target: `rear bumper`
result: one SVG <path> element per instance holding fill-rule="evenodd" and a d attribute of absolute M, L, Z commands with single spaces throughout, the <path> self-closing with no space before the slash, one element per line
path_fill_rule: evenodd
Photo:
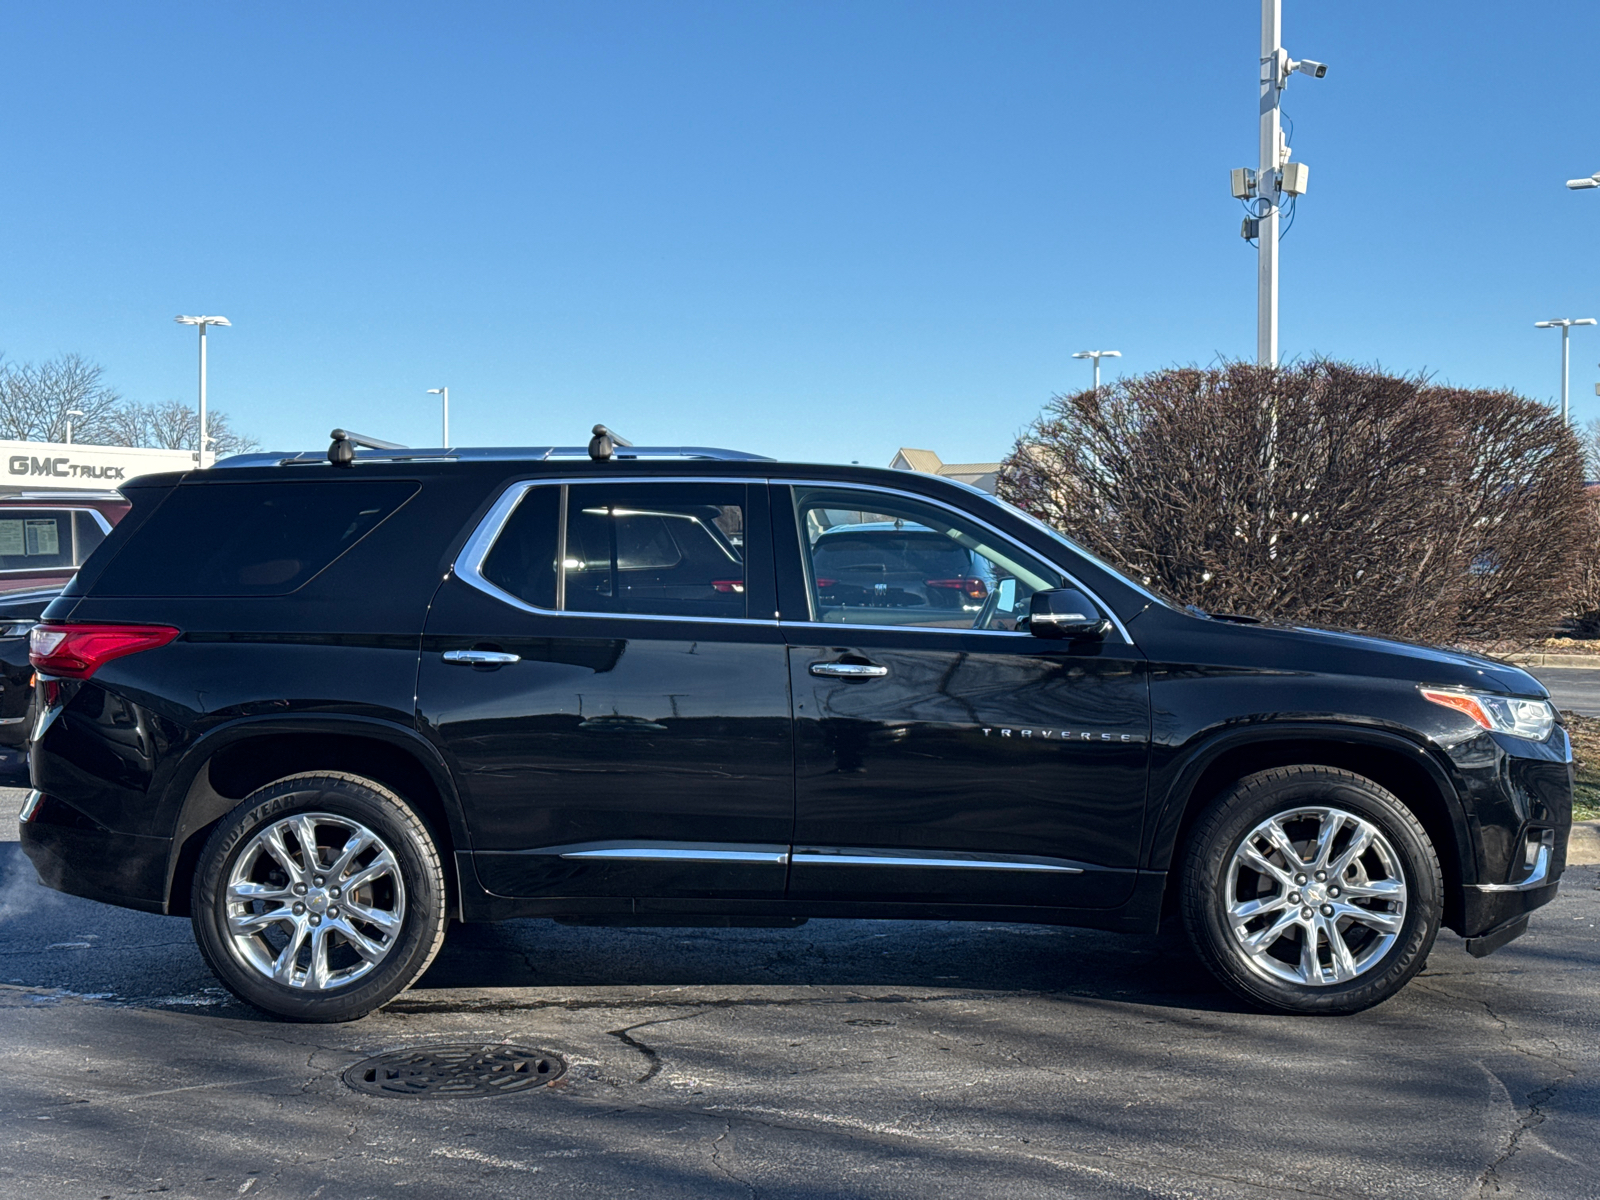
<path fill-rule="evenodd" d="M 157 913 L 165 913 L 165 884 L 171 844 L 169 839 L 138 836 L 25 819 L 19 828 L 21 848 L 34 865 L 44 885 L 63 892 L 106 903 Z"/>

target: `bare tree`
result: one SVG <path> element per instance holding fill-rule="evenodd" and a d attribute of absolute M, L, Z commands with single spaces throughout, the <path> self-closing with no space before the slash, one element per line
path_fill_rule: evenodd
<path fill-rule="evenodd" d="M 195 449 L 198 439 L 198 414 L 196 409 L 179 401 L 169 401 L 162 404 L 125 404 L 116 413 L 111 423 L 109 444 L 174 449 Z M 207 416 L 207 433 L 211 448 L 219 457 L 259 448 L 255 440 L 232 429 L 226 413 L 212 409 Z"/>
<path fill-rule="evenodd" d="M 63 442 L 70 421 L 75 441 L 108 445 L 194 450 L 197 442 L 198 418 L 196 411 L 183 403 L 145 404 L 130 402 L 102 381 L 103 369 L 79 355 L 69 354 L 38 364 L 4 362 L 0 355 L 0 440 Z M 258 448 L 255 440 L 234 430 L 224 412 L 213 410 L 207 414 L 210 446 L 220 456 Z"/>
<path fill-rule="evenodd" d="M 75 354 L 66 354 L 39 364 L 0 362 L 0 437 L 9 440 L 64 441 L 69 420 L 79 441 L 100 441 L 109 430 L 109 423 L 123 402 L 122 396 L 102 381 L 102 368 Z M 75 409 L 80 415 L 68 416 Z"/>
<path fill-rule="evenodd" d="M 1423 381 L 1325 360 L 1275 370 L 1237 363 L 1210 370 L 1169 369 L 1055 400 L 1019 441 L 1001 471 L 1000 493 L 1176 599 L 1208 609 L 1441 640 L 1472 634 L 1521 635 L 1555 621 L 1573 581 L 1576 551 L 1568 533 L 1582 503 L 1578 442 L 1547 409 L 1510 394 L 1431 388 Z"/>

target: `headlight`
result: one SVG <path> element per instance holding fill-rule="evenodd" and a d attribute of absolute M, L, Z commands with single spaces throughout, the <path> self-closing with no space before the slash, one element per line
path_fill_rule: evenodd
<path fill-rule="evenodd" d="M 1465 713 L 1484 729 L 1541 742 L 1548 737 L 1555 723 L 1555 711 L 1547 701 L 1507 697 L 1499 695 L 1429 688 L 1420 688 L 1422 695 L 1430 701 Z"/>
<path fill-rule="evenodd" d="M 0 638 L 8 637 L 27 636 L 37 622 L 31 620 L 16 620 L 8 621 L 0 620 Z"/>

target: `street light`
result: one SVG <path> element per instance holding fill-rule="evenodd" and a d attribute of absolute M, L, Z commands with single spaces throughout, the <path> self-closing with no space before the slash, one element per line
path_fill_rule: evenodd
<path fill-rule="evenodd" d="M 206 348 L 207 340 L 207 326 L 232 326 L 227 318 L 219 316 L 187 316 L 181 315 L 174 318 L 177 323 L 199 326 L 199 430 L 197 464 L 202 469 L 206 466 L 205 457 L 207 438 Z"/>
<path fill-rule="evenodd" d="M 442 396 L 442 405 L 443 435 L 442 447 L 450 448 L 449 421 L 449 390 L 447 386 L 442 388 L 428 389 L 428 394 L 437 394 Z"/>
<path fill-rule="evenodd" d="M 1121 352 L 1109 350 L 1093 350 L 1073 353 L 1072 357 L 1076 359 L 1093 359 L 1093 386 L 1094 390 L 1097 394 L 1100 386 L 1100 360 L 1104 357 L 1121 357 Z"/>
<path fill-rule="evenodd" d="M 1559 327 L 1562 331 L 1562 370 L 1561 393 L 1561 412 L 1563 424 L 1570 424 L 1568 386 L 1569 368 L 1569 331 L 1572 326 L 1595 325 L 1600 322 L 1593 318 L 1572 319 L 1568 318 L 1536 322 L 1535 326 L 1539 328 Z"/>
<path fill-rule="evenodd" d="M 67 416 L 65 440 L 66 444 L 72 444 L 73 440 L 73 430 L 71 418 L 75 416 L 81 417 L 85 413 L 81 410 L 68 410 L 65 415 Z"/>
<path fill-rule="evenodd" d="M 1566 181 L 1566 187 L 1571 190 L 1582 190 L 1600 188 L 1600 171 L 1589 177 Z"/>

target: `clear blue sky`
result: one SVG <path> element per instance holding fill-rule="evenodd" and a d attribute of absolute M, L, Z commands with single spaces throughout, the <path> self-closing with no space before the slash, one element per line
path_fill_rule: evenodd
<path fill-rule="evenodd" d="M 599 419 L 637 441 L 728 444 L 786 457 L 885 463 L 900 444 L 936 449 L 947 461 L 997 458 L 1052 393 L 1087 383 L 1074 349 L 1119 348 L 1126 371 L 1254 353 L 1254 254 L 1241 242 L 1226 170 L 1254 162 L 1259 8 L 1252 0 L 1126 3 L 726 2 L 248 5 L 8 5 L 0 17 L 3 263 L 0 267 L 0 346 L 12 360 L 85 353 L 133 399 L 192 399 L 195 338 L 174 313 L 224 313 L 236 326 L 211 337 L 212 402 L 274 449 L 320 446 L 335 423 L 420 446 L 438 443 L 436 385 L 451 385 L 455 441 L 479 444 L 575 443 Z M 1600 315 L 1595 278 L 1600 192 L 1568 193 L 1562 181 L 1600 169 L 1594 89 L 1600 5 L 1452 0 L 1284 0 L 1288 50 L 1332 64 L 1326 80 L 1295 79 L 1285 100 L 1312 185 L 1284 247 L 1284 355 L 1318 352 L 1551 398 L 1558 389 L 1558 334 L 1531 327 L 1540 317 Z M 1599 415 L 1600 330 L 1574 334 L 1577 415 Z"/>

